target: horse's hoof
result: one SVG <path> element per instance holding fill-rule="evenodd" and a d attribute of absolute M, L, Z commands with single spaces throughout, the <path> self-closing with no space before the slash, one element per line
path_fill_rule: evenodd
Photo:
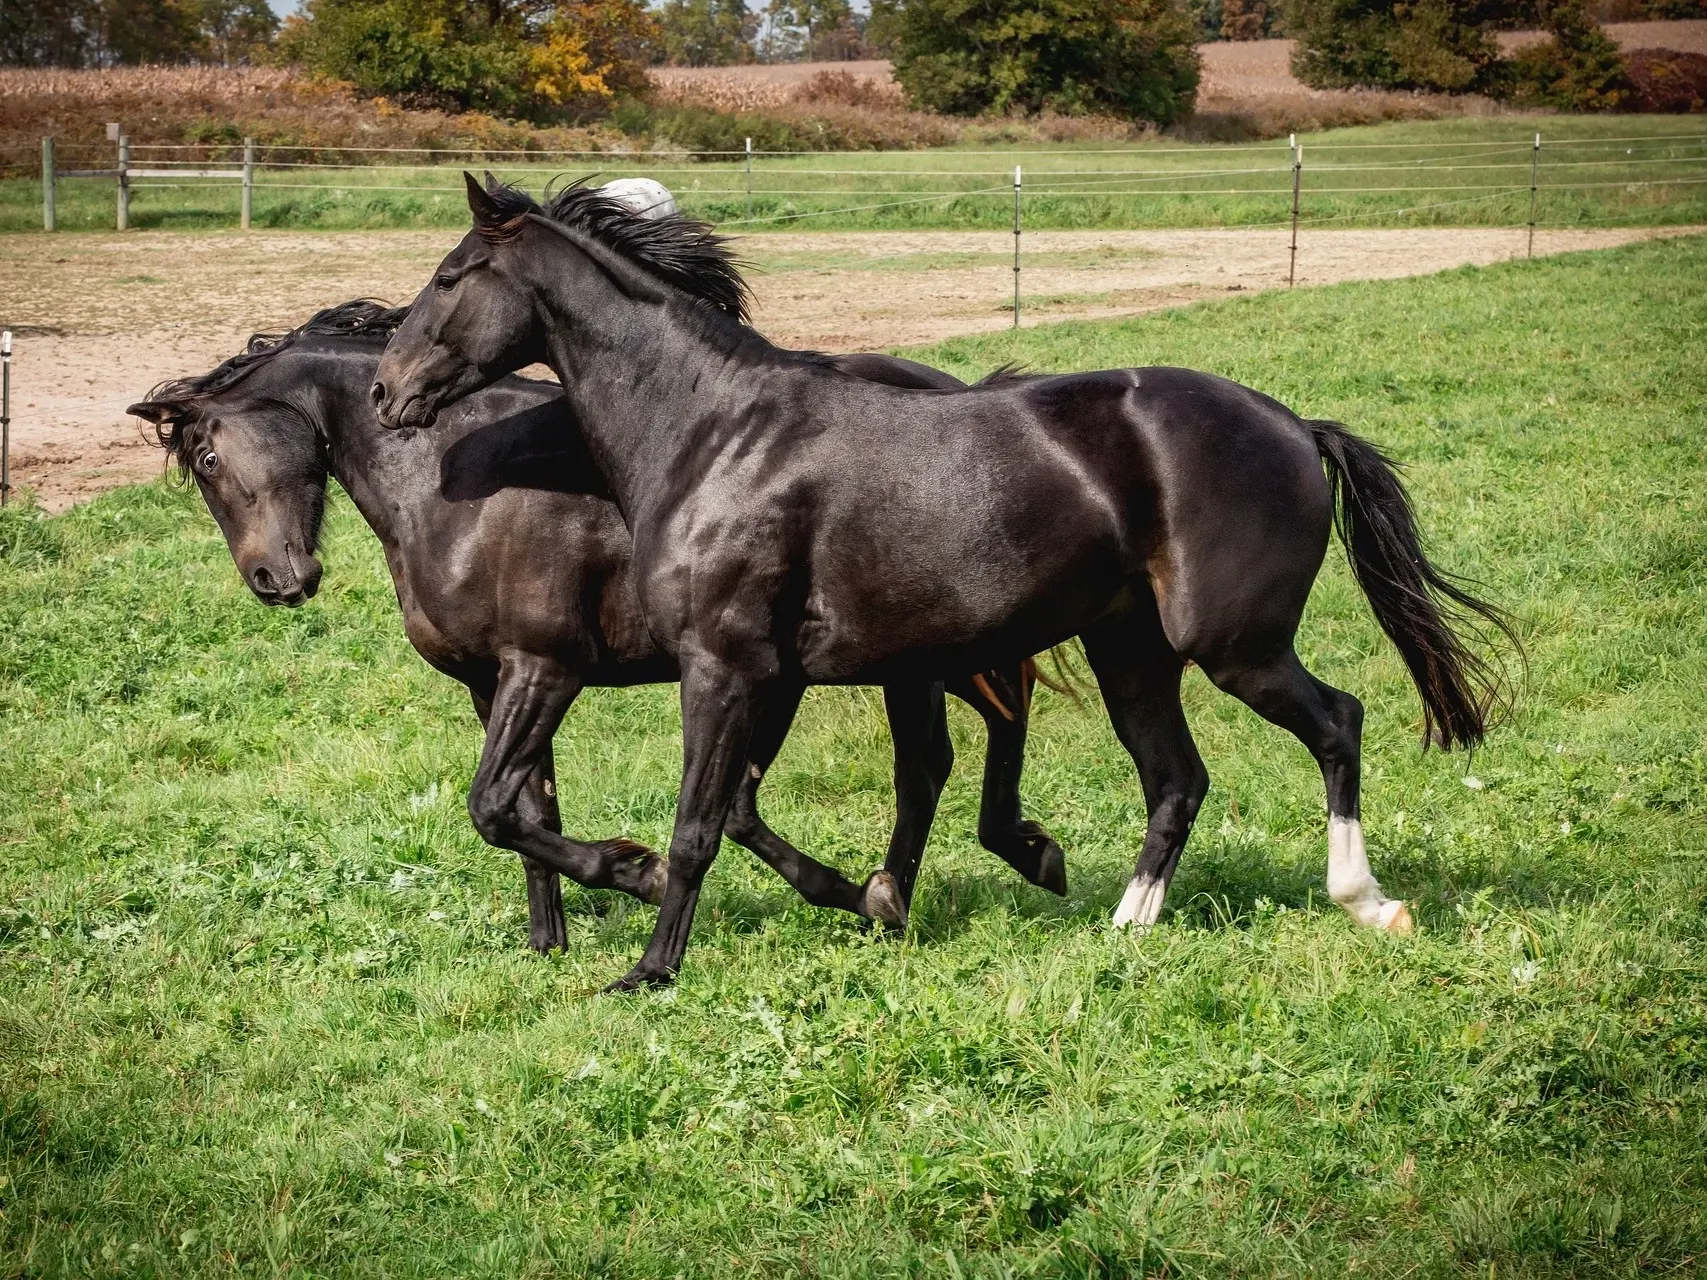
<path fill-rule="evenodd" d="M 1394 900 L 1382 905 L 1380 913 L 1380 927 L 1389 933 L 1398 936 L 1410 936 L 1414 931 L 1415 927 L 1413 918 L 1406 904 L 1401 900 Z"/>
<path fill-rule="evenodd" d="M 674 980 L 674 975 L 666 971 L 654 970 L 642 964 L 638 964 L 630 972 L 602 989 L 602 994 L 622 994 L 649 988 L 660 988 L 670 986 Z"/>
<path fill-rule="evenodd" d="M 1034 882 L 1037 886 L 1062 897 L 1067 897 L 1068 886 L 1064 852 L 1054 840 L 1044 835 L 1040 856 L 1038 876 Z"/>
<path fill-rule="evenodd" d="M 908 911 L 894 878 L 886 871 L 878 871 L 868 879 L 862 889 L 860 904 L 860 913 L 890 930 L 901 932 L 906 928 Z"/>

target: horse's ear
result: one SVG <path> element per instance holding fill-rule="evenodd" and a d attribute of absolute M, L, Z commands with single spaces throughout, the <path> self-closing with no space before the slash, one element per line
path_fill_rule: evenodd
<path fill-rule="evenodd" d="M 465 170 L 464 175 L 467 191 L 468 202 L 476 227 L 495 227 L 505 221 L 498 204 L 484 186 L 470 173 Z"/>
<path fill-rule="evenodd" d="M 126 413 L 141 418 L 158 426 L 180 419 L 187 416 L 187 408 L 182 402 L 169 400 L 135 402 L 127 408 Z"/>

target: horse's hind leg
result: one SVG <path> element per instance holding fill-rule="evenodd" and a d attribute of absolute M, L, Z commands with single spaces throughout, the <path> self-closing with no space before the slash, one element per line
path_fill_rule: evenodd
<path fill-rule="evenodd" d="M 1038 823 L 1022 818 L 1020 790 L 1032 692 L 1036 681 L 1034 666 L 1028 661 L 948 682 L 947 689 L 978 712 L 986 724 L 987 742 L 978 827 L 979 843 L 1002 859 L 1030 883 L 1065 897 L 1068 888 L 1062 849 Z"/>
<path fill-rule="evenodd" d="M 1360 756 L 1363 709 L 1356 697 L 1327 685 L 1309 674 L 1290 647 L 1280 654 L 1259 661 L 1224 660 L 1205 670 L 1214 682 L 1268 720 L 1292 733 L 1309 749 L 1321 768 L 1326 788 L 1329 817 L 1328 891 L 1331 898 L 1363 925 L 1406 934 L 1413 925 L 1405 903 L 1386 898 L 1369 865 L 1360 820 Z"/>
<path fill-rule="evenodd" d="M 542 762 L 548 761 L 553 736 L 580 687 L 578 678 L 555 661 L 534 655 L 516 654 L 505 657 L 485 716 L 487 736 L 468 800 L 469 814 L 481 836 L 490 844 L 515 851 L 590 888 L 613 888 L 654 903 L 661 896 L 664 868 L 662 860 L 642 846 L 625 839 L 589 843 L 567 838 L 540 819 L 545 815 L 529 794 L 533 787 L 543 792 Z"/>
<path fill-rule="evenodd" d="M 1147 803 L 1147 830 L 1133 876 L 1113 916 L 1113 926 L 1153 926 L 1210 781 L 1192 739 L 1179 696 L 1184 664 L 1164 635 L 1153 600 L 1144 600 L 1131 612 L 1103 620 L 1082 635 L 1085 650 L 1116 731 L 1137 767 Z"/>
<path fill-rule="evenodd" d="M 905 924 L 904 910 L 892 908 L 884 891 L 871 892 L 873 880 L 863 886 L 855 885 L 841 873 L 816 861 L 776 834 L 760 815 L 757 804 L 758 789 L 789 733 L 803 691 L 798 686 L 774 691 L 765 698 L 749 744 L 747 765 L 725 823 L 724 834 L 753 853 L 785 879 L 810 905 L 845 910 L 898 928 Z"/>

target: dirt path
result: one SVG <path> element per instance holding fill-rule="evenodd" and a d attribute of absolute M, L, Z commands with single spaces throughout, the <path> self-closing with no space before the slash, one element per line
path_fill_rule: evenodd
<path fill-rule="evenodd" d="M 13 483 L 34 488 L 47 509 L 60 510 L 108 489 L 158 474 L 162 460 L 123 409 L 163 379 L 205 370 L 239 349 L 252 331 L 287 328 L 318 308 L 359 296 L 408 299 L 458 236 L 448 232 L 295 235 L 173 234 L 0 238 L 0 323 L 17 333 L 13 390 L 12 469 Z M 759 327 L 780 343 L 834 350 L 883 348 L 1002 328 L 1011 323 L 1011 239 L 1000 232 L 777 234 L 751 238 L 740 249 L 751 263 Z M 1285 285 L 1288 237 L 1283 231 L 1038 232 L 1026 235 L 1021 315 L 1026 323 L 1132 314 L 1204 298 Z M 1523 252 L 1522 232 L 1432 229 L 1302 232 L 1298 267 L 1301 284 L 1422 274 L 1469 263 L 1487 264 Z M 1690 229 L 1549 231 L 1536 236 L 1538 254 L 1597 248 Z"/>

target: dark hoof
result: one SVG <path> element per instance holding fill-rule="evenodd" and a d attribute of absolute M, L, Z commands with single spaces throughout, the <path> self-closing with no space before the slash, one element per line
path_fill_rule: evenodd
<path fill-rule="evenodd" d="M 547 955 L 554 951 L 567 951 L 567 939 L 566 930 L 560 921 L 556 929 L 530 933 L 529 948 L 540 955 Z"/>
<path fill-rule="evenodd" d="M 902 898 L 899 887 L 891 875 L 884 871 L 878 871 L 868 878 L 861 890 L 860 913 L 890 930 L 904 932 L 907 924 L 908 908 Z"/>
<path fill-rule="evenodd" d="M 1054 840 L 1044 835 L 1039 860 L 1039 872 L 1034 884 L 1061 897 L 1067 897 L 1068 886 L 1064 852 Z"/>
<path fill-rule="evenodd" d="M 675 976 L 667 971 L 654 970 L 643 964 L 639 964 L 623 977 L 603 988 L 603 994 L 616 994 L 632 992 L 648 988 L 661 988 L 671 986 Z"/>

